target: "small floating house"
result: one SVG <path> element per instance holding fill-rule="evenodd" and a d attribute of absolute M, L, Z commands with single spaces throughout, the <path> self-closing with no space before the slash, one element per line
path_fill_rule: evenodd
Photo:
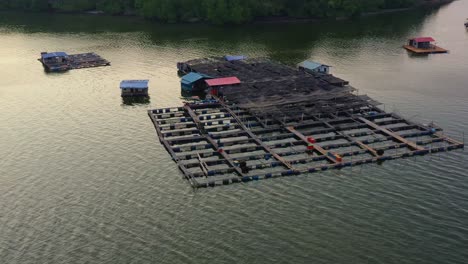
<path fill-rule="evenodd" d="M 329 70 L 331 66 L 311 61 L 307 61 L 307 60 L 302 62 L 297 65 L 299 69 L 307 72 L 311 72 L 329 74 Z"/>
<path fill-rule="evenodd" d="M 46 52 L 42 52 L 41 55 L 40 61 L 43 65 L 46 71 L 57 72 L 66 71 L 70 69 L 69 58 L 68 54 L 64 52 L 52 52 L 50 53 Z"/>
<path fill-rule="evenodd" d="M 431 37 L 416 37 L 418 38 L 413 38 L 408 40 L 408 44 L 404 46 L 404 48 L 411 52 L 418 54 L 423 54 L 442 53 L 446 53 L 449 51 L 447 50 L 437 46 L 434 44 L 435 40 Z"/>
<path fill-rule="evenodd" d="M 120 85 L 121 92 L 121 96 L 123 97 L 134 96 L 148 96 L 148 86 L 149 80 L 123 80 Z"/>
<path fill-rule="evenodd" d="M 206 87 L 204 80 L 212 78 L 206 75 L 194 72 L 190 72 L 182 77 L 181 82 L 181 87 L 184 92 L 192 92 L 203 91 Z"/>
<path fill-rule="evenodd" d="M 330 74 L 330 70 L 331 66 L 323 64 L 317 62 L 309 61 L 306 60 L 298 64 L 297 67 L 300 71 L 303 71 L 318 77 L 319 76 L 321 80 L 322 80 L 334 86 L 343 87 L 349 84 L 349 82 L 345 80 L 341 79 Z"/>
<path fill-rule="evenodd" d="M 223 87 L 229 87 L 238 86 L 242 83 L 241 82 L 237 77 L 223 77 L 225 78 L 220 78 L 205 80 L 206 85 L 209 89 L 211 95 L 221 96 Z"/>

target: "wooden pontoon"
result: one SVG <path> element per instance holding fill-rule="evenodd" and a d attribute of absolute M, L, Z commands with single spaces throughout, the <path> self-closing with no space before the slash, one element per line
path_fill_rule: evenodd
<path fill-rule="evenodd" d="M 49 72 L 62 72 L 74 69 L 80 69 L 85 68 L 105 66 L 109 66 L 110 62 L 104 59 L 98 55 L 94 53 L 90 53 L 76 54 L 69 55 L 64 52 L 50 52 L 52 53 L 45 52 L 41 52 L 41 58 L 37 59 L 43 64 L 45 70 Z"/>
<path fill-rule="evenodd" d="M 449 51 L 434 44 L 432 44 L 436 41 L 431 37 L 417 37 L 419 38 L 414 38 L 409 40 L 407 45 L 402 46 L 407 50 L 416 54 L 431 54 L 442 53 L 446 53 Z"/>

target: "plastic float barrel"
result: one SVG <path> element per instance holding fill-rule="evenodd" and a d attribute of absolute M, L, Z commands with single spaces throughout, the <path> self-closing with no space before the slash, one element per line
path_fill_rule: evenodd
<path fill-rule="evenodd" d="M 245 176 L 242 178 L 242 182 L 247 182 L 251 180 L 251 178 L 247 176 Z"/>

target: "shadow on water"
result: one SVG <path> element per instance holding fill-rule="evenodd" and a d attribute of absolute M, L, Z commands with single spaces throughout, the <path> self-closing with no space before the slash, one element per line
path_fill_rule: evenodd
<path fill-rule="evenodd" d="M 344 45 L 343 42 L 373 38 L 378 39 L 392 39 L 405 38 L 409 32 L 421 28 L 426 19 L 437 13 L 438 9 L 433 10 L 414 10 L 405 12 L 385 14 L 342 21 L 330 20 L 302 23 L 254 23 L 247 26 L 217 26 L 202 24 L 162 24 L 134 17 L 95 16 L 80 14 L 46 14 L 6 12 L 2 12 L 0 18 L 0 30 L 8 32 L 9 29 L 16 32 L 21 31 L 28 33 L 84 33 L 88 34 L 115 33 L 143 33 L 140 37 L 148 38 L 148 40 L 157 45 L 181 48 L 188 46 L 210 53 L 213 46 L 221 47 L 225 50 L 237 51 L 242 49 L 246 42 L 262 46 L 271 58 L 287 63 L 293 63 L 308 58 L 309 54 L 319 40 L 330 39 L 334 46 Z"/>
<path fill-rule="evenodd" d="M 203 91 L 192 92 L 181 89 L 181 99 L 188 100 L 195 100 L 199 99 L 202 100 L 206 99 L 206 93 Z"/>
<path fill-rule="evenodd" d="M 151 103 L 150 96 L 138 96 L 136 97 L 122 97 L 122 105 L 125 106 L 131 106 L 142 105 L 146 105 Z"/>

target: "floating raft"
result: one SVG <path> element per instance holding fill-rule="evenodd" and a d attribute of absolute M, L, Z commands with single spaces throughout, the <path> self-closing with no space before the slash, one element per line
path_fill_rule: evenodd
<path fill-rule="evenodd" d="M 195 188 L 214 186 L 337 169 L 371 163 L 463 148 L 463 143 L 443 136 L 439 127 L 413 123 L 393 113 L 387 113 L 376 107 L 379 103 L 364 95 L 356 95 L 353 88 L 348 86 L 333 86 L 319 75 L 305 73 L 287 66 L 266 61 L 242 61 L 224 62 L 220 60 L 208 60 L 189 63 L 182 67 L 193 70 L 202 68 L 206 73 L 219 77 L 237 75 L 243 82 L 240 87 L 227 88 L 223 90 L 224 98 L 194 102 L 188 102 L 180 107 L 150 110 L 148 113 L 156 129 L 159 139 L 190 183 Z"/>
<path fill-rule="evenodd" d="M 448 53 L 448 50 L 445 49 L 435 45 L 432 45 L 431 48 L 427 49 L 416 48 L 412 46 L 408 45 L 404 45 L 403 47 L 407 50 L 417 54 L 433 54 L 444 53 Z"/>
<path fill-rule="evenodd" d="M 70 70 L 75 69 L 79 69 L 96 67 L 105 66 L 110 66 L 110 62 L 104 59 L 100 56 L 94 53 L 90 53 L 76 54 L 69 55 L 63 52 L 55 52 L 51 53 L 42 53 L 40 59 L 38 59 L 43 65 L 46 71 L 57 72 L 61 72 Z"/>

